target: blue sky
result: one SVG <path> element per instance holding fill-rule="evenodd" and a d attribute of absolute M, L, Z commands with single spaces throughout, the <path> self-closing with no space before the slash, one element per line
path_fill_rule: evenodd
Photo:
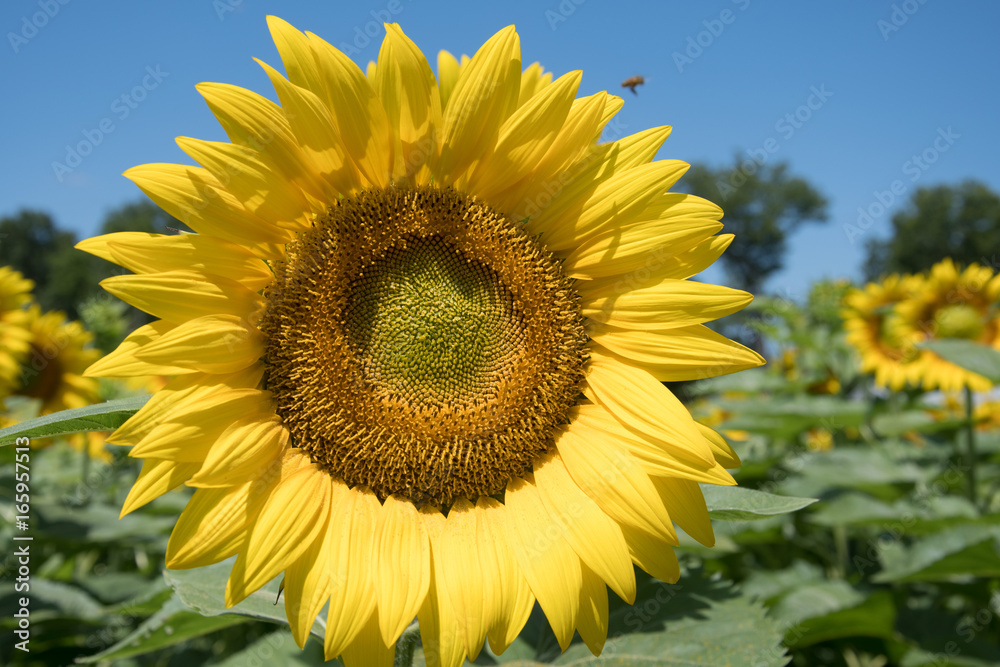
<path fill-rule="evenodd" d="M 43 209 L 81 237 L 93 235 L 108 210 L 143 195 L 120 173 L 145 162 L 190 162 L 172 140 L 180 135 L 219 140 L 226 138 L 193 86 L 200 81 L 226 81 L 275 97 L 267 78 L 252 56 L 281 67 L 264 20 L 271 12 L 340 46 L 362 65 L 377 56 L 384 18 L 394 21 L 422 48 L 435 68 L 439 49 L 471 54 L 496 30 L 513 22 L 520 32 L 523 63 L 538 61 L 558 75 L 577 68 L 584 72 L 580 95 L 607 89 L 626 98 L 617 126 L 628 133 L 667 123 L 675 128 L 658 157 L 721 165 L 739 151 L 770 163 L 785 160 L 830 199 L 830 222 L 804 228 L 793 238 L 785 269 L 768 283 L 769 292 L 795 297 L 803 295 L 811 281 L 825 277 L 859 278 L 865 238 L 886 236 L 891 215 L 918 187 L 977 178 L 1000 192 L 998 94 L 1000 3 L 984 0 L 848 0 L 837 2 L 718 0 L 697 3 L 584 0 L 491 3 L 418 0 L 363 0 L 355 2 L 282 2 L 258 0 L 204 0 L 169 3 L 68 0 L 7 0 L 0 9 L 0 83 L 6 92 L 3 106 L 0 216 L 25 208 Z M 618 87 L 622 80 L 638 73 L 647 79 L 636 97 Z M 73 159 L 67 149 L 82 143 L 94 144 L 90 154 Z M 859 207 L 872 214 L 859 224 Z M 721 282 L 721 271 L 705 277 Z"/>

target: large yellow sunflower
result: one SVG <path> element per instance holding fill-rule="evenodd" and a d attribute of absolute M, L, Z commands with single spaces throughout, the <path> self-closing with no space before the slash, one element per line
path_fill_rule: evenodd
<path fill-rule="evenodd" d="M 29 314 L 25 307 L 31 300 L 31 292 L 35 284 L 13 268 L 0 266 L 0 402 L 16 390 L 22 361 L 26 358 L 31 348 L 31 334 L 27 326 Z"/>
<path fill-rule="evenodd" d="M 1000 350 L 1000 277 L 989 268 L 973 263 L 960 272 L 950 257 L 933 266 L 921 289 L 900 302 L 897 307 L 898 316 L 893 325 L 896 336 L 913 344 L 936 339 L 954 338 L 972 340 Z M 939 389 L 946 392 L 959 390 L 967 386 L 974 391 L 988 391 L 993 385 L 988 379 L 945 360 L 929 350 L 924 350 L 921 354 L 917 378 L 926 390 Z"/>
<path fill-rule="evenodd" d="M 895 309 L 899 302 L 919 292 L 923 287 L 923 278 L 918 275 L 904 275 L 893 274 L 880 283 L 870 283 L 863 288 L 850 291 L 844 298 L 844 308 L 842 312 L 847 341 L 855 347 L 861 355 L 863 372 L 874 372 L 876 384 L 897 391 L 903 388 L 908 382 L 914 384 L 919 381 L 921 351 L 915 347 L 910 339 L 900 335 L 894 324 L 899 317 Z"/>
<path fill-rule="evenodd" d="M 281 104 L 231 85 L 208 83 L 197 86 L 233 143 L 177 140 L 200 167 L 153 163 L 126 172 L 154 201 L 195 230 L 197 235 L 112 234 L 83 242 L 80 247 L 137 273 L 105 280 L 105 289 L 157 317 L 88 371 L 92 376 L 176 376 L 111 437 L 145 462 L 122 511 L 129 512 L 182 483 L 198 488 L 170 537 L 167 566 L 190 569 L 237 555 L 225 599 L 232 606 L 283 572 L 288 619 L 297 642 L 304 645 L 315 617 L 326 606 L 325 652 L 352 665 L 390 665 L 397 638 L 418 617 L 425 654 L 432 664 L 455 665 L 478 654 L 486 639 L 498 654 L 517 636 L 537 599 L 564 649 L 577 631 L 593 652 L 601 652 L 607 629 L 607 585 L 628 602 L 635 597 L 633 562 L 666 582 L 678 579 L 675 523 L 706 545 L 714 540 L 699 482 L 730 485 L 738 457 L 713 430 L 699 426 L 661 381 L 699 378 L 757 366 L 761 357 L 702 326 L 749 303 L 749 293 L 685 280 L 713 263 L 732 239 L 717 234 L 721 209 L 697 197 L 666 192 L 688 167 L 679 161 L 651 161 L 670 129 L 656 128 L 601 146 L 596 139 L 623 102 L 605 93 L 575 99 L 580 71 L 549 81 L 536 65 L 521 72 L 518 36 L 512 26 L 499 31 L 464 65 L 442 52 L 436 79 L 420 50 L 392 23 L 369 75 L 324 40 L 273 17 L 268 20 L 288 78 L 263 63 Z"/>

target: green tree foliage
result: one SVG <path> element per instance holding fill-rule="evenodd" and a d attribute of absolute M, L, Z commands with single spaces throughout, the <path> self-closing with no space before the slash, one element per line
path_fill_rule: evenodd
<path fill-rule="evenodd" d="M 758 294 L 768 277 L 783 267 L 788 235 L 804 222 L 827 221 L 827 201 L 814 187 L 802 178 L 790 176 L 787 163 L 758 165 L 737 153 L 731 166 L 716 168 L 694 164 L 679 184 L 689 192 L 717 203 L 724 209 L 725 232 L 735 233 L 735 240 L 722 256 L 722 263 L 733 286 Z"/>
<path fill-rule="evenodd" d="M 27 277 L 35 282 L 35 298 L 45 310 L 62 310 L 72 317 L 77 317 L 77 305 L 97 289 L 92 276 L 99 263 L 75 250 L 76 236 L 71 232 L 59 229 L 49 215 L 41 211 L 23 210 L 14 215 L 0 219 L 0 264 L 14 267 Z"/>
<path fill-rule="evenodd" d="M 873 239 L 868 242 L 865 272 L 868 279 L 873 280 L 890 273 L 920 273 L 948 256 L 961 266 L 975 262 L 995 267 L 1000 259 L 997 255 L 1000 244 L 1000 196 L 982 183 L 970 179 L 956 186 L 942 185 L 918 189 L 904 208 L 892 217 L 893 236 L 885 240 Z"/>
<path fill-rule="evenodd" d="M 75 249 L 78 239 L 73 232 L 60 229 L 50 215 L 44 212 L 24 209 L 12 216 L 0 218 L 0 266 L 12 266 L 35 283 L 34 296 L 44 310 L 61 310 L 74 319 L 80 318 L 80 304 L 104 294 L 98 284 L 103 278 L 123 272 L 119 267 Z M 183 224 L 148 201 L 142 201 L 124 205 L 109 212 L 101 227 L 101 234 L 127 231 L 169 233 L 178 229 L 186 229 Z M 141 324 L 149 319 L 136 311 L 129 314 L 129 321 Z"/>

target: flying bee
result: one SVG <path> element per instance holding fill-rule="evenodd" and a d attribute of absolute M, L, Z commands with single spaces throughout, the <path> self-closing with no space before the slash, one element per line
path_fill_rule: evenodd
<path fill-rule="evenodd" d="M 628 88 L 636 95 L 638 94 L 636 90 L 636 86 L 645 84 L 643 76 L 636 75 L 628 78 L 622 82 L 621 86 L 624 88 Z"/>

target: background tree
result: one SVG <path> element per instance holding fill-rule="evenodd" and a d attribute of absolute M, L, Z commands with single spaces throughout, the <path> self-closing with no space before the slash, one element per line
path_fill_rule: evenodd
<path fill-rule="evenodd" d="M 892 216 L 892 236 L 886 240 L 872 239 L 867 243 L 867 256 L 864 269 L 867 278 L 872 281 L 888 273 L 912 273 L 925 271 L 946 257 L 950 257 L 963 266 L 975 262 L 996 267 L 1000 261 L 1000 197 L 981 182 L 970 180 L 956 186 L 944 185 L 921 188 L 914 193 L 905 207 Z"/>
<path fill-rule="evenodd" d="M 688 192 L 708 199 L 720 205 L 724 211 L 725 232 L 735 234 L 735 240 L 722 256 L 722 263 L 732 286 L 758 294 L 768 277 L 783 267 L 787 244 L 786 239 L 797 227 L 806 222 L 827 221 L 827 201 L 815 188 L 803 179 L 789 175 L 787 164 L 761 165 L 737 152 L 732 165 L 716 168 L 695 164 L 678 184 Z"/>
<path fill-rule="evenodd" d="M 34 297 L 44 310 L 61 310 L 74 319 L 79 318 L 81 305 L 104 294 L 98 283 L 106 277 L 122 273 L 124 269 L 73 248 L 78 239 L 73 232 L 60 229 L 48 213 L 25 209 L 12 216 L 0 218 L 0 266 L 12 266 L 35 283 Z M 124 205 L 109 212 L 101 226 L 101 233 L 132 231 L 170 234 L 172 229 L 186 229 L 183 224 L 147 200 Z M 129 322 L 141 324 L 150 319 L 145 315 L 131 308 L 128 315 Z"/>

